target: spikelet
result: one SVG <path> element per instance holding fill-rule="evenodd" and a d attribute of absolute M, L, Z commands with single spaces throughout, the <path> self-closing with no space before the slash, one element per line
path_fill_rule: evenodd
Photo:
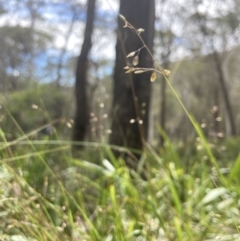
<path fill-rule="evenodd" d="M 127 58 L 132 57 L 134 56 L 136 52 L 135 51 L 130 53 L 127 55 Z"/>
<path fill-rule="evenodd" d="M 140 57 L 136 56 L 133 58 L 133 62 L 132 62 L 135 67 L 139 62 L 139 58 Z"/>
<path fill-rule="evenodd" d="M 163 72 L 164 77 L 165 76 L 169 76 L 171 72 L 170 70 L 164 69 Z"/>
<path fill-rule="evenodd" d="M 151 74 L 150 81 L 153 82 L 156 80 L 156 72 L 154 72 Z"/>
<path fill-rule="evenodd" d="M 138 30 L 137 28 L 137 33 L 140 34 L 145 31 L 143 28 L 139 28 Z"/>

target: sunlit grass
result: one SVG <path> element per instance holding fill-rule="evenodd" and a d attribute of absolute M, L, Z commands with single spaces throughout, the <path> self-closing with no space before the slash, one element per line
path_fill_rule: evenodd
<path fill-rule="evenodd" d="M 0 221 L 0 231 L 2 240 L 147 240 L 209 240 L 240 240 L 239 198 L 240 194 L 239 183 L 239 160 L 227 160 L 225 169 L 223 159 L 220 166 L 216 166 L 207 156 L 204 150 L 199 151 L 187 162 L 182 160 L 177 149 L 170 141 L 166 139 L 166 149 L 159 153 L 148 145 L 142 159 L 147 164 L 148 180 L 143 180 L 138 173 L 128 169 L 123 159 L 115 160 L 108 145 L 93 143 L 78 143 L 86 146 L 85 150 L 80 154 L 81 158 L 72 158 L 71 142 L 55 140 L 30 141 L 23 137 L 18 141 L 7 142 L 2 132 L 0 178 Z M 121 148 L 123 152 L 128 150 Z"/>

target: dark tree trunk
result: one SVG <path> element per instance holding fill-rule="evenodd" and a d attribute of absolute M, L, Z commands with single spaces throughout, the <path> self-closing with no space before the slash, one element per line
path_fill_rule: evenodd
<path fill-rule="evenodd" d="M 77 65 L 76 76 L 75 90 L 76 98 L 76 108 L 75 123 L 73 131 L 73 141 L 83 141 L 85 137 L 88 128 L 89 122 L 89 107 L 87 95 L 87 78 L 88 60 L 88 56 L 92 46 L 92 36 L 94 19 L 95 5 L 96 0 L 88 0 L 87 15 L 85 31 L 84 35 L 84 39 L 80 55 L 78 59 Z"/>
<path fill-rule="evenodd" d="M 151 73 L 147 72 L 142 74 L 126 74 L 123 68 L 133 59 L 127 59 L 126 55 L 141 48 L 143 44 L 135 32 L 128 28 L 123 28 L 124 22 L 119 18 L 118 25 L 118 37 L 116 47 L 116 59 L 114 73 L 113 102 L 113 114 L 112 133 L 110 139 L 110 143 L 116 145 L 141 150 L 143 149 L 143 143 L 146 139 L 148 134 L 148 122 L 150 101 L 151 85 L 150 79 Z M 153 51 L 154 24 L 155 18 L 155 0 L 120 0 L 120 14 L 124 16 L 129 23 L 133 25 L 135 29 L 142 28 L 146 31 L 140 35 L 151 52 Z M 136 67 L 145 67 L 149 68 L 153 66 L 152 60 L 149 54 L 145 48 L 140 51 L 139 58 L 139 63 Z M 134 119 L 135 123 L 131 123 Z"/>

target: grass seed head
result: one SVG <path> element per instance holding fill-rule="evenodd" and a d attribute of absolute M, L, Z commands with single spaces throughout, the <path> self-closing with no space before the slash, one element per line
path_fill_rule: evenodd
<path fill-rule="evenodd" d="M 170 70 L 166 69 L 163 70 L 163 75 L 165 76 L 169 76 L 171 72 Z"/>
<path fill-rule="evenodd" d="M 139 28 L 138 30 L 137 28 L 137 33 L 140 34 L 145 31 L 143 28 Z"/>
<path fill-rule="evenodd" d="M 134 66 L 138 65 L 139 61 L 139 57 L 137 56 L 136 55 L 133 59 L 133 64 Z"/>
<path fill-rule="evenodd" d="M 156 80 L 156 72 L 154 72 L 151 74 L 150 81 L 153 82 Z"/>
<path fill-rule="evenodd" d="M 134 56 L 136 52 L 135 51 L 130 53 L 127 55 L 127 58 L 132 57 Z"/>

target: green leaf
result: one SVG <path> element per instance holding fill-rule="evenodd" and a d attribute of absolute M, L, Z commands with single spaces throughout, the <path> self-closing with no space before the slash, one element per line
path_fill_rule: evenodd
<path fill-rule="evenodd" d="M 235 162 L 235 163 L 229 175 L 229 179 L 232 181 L 237 178 L 238 179 L 239 179 L 240 171 L 240 155 L 239 155 Z"/>

